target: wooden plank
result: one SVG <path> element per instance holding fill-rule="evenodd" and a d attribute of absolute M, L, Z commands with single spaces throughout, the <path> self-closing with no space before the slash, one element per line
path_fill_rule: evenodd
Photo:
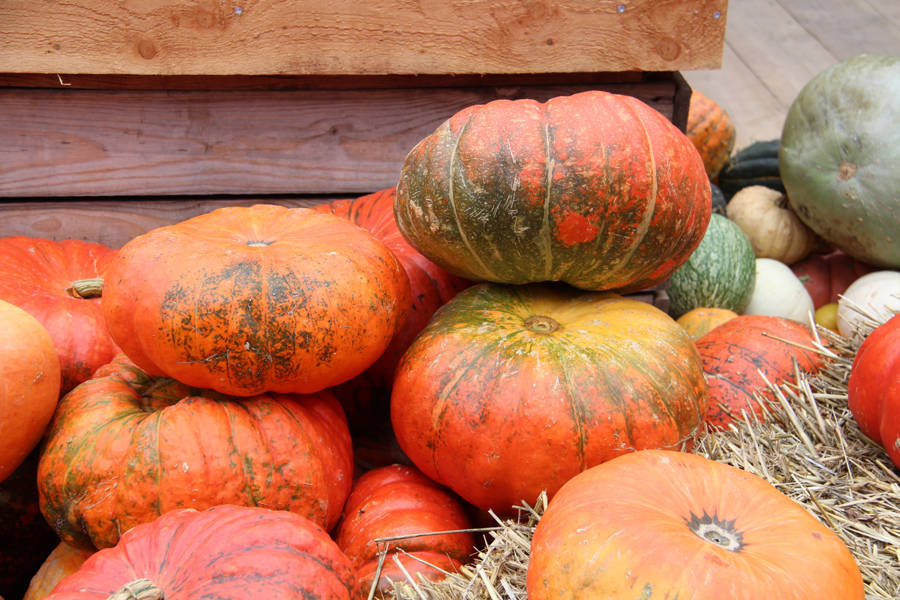
<path fill-rule="evenodd" d="M 715 68 L 720 64 L 728 0 L 317 0 L 67 0 L 4 0 L 0 5 L 0 73 L 194 75 L 542 73 L 563 70 L 570 72 L 623 71 L 671 71 L 690 68 Z"/>
<path fill-rule="evenodd" d="M 394 186 L 408 150 L 454 113 L 465 107 L 498 98 L 532 98 L 540 100 L 595 88 L 639 97 L 671 119 L 677 83 L 672 77 L 657 81 L 589 86 L 581 85 L 297 91 L 112 91 L 41 89 L 0 89 L 0 197 L 65 197 L 74 196 L 248 194 L 360 194 Z"/>
<path fill-rule="evenodd" d="M 884 17 L 866 0 L 845 0 L 831 4 L 827 10 L 822 10 L 821 0 L 779 0 L 779 4 L 813 37 L 838 60 L 844 60 L 864 53 L 896 55 L 900 54 L 900 24 Z M 900 2 L 893 0 L 894 7 L 900 7 Z M 894 8 L 894 13 L 900 13 L 900 9 Z"/>
<path fill-rule="evenodd" d="M 900 28 L 900 3 L 895 0 L 865 0 L 867 4 L 883 18 L 888 20 L 896 26 Z"/>

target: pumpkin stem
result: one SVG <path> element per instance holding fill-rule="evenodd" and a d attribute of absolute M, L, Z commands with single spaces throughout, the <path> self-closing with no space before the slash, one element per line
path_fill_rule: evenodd
<path fill-rule="evenodd" d="M 119 590 L 108 597 L 107 600 L 164 600 L 164 592 L 159 588 L 149 579 L 143 578 L 131 582 L 125 585 Z"/>
<path fill-rule="evenodd" d="M 66 291 L 70 296 L 77 298 L 92 298 L 102 296 L 102 292 L 104 280 L 101 278 L 91 278 L 74 281 Z"/>
<path fill-rule="evenodd" d="M 561 326 L 558 322 L 549 316 L 540 315 L 536 315 L 527 319 L 524 323 L 525 327 L 534 333 L 549 334 L 559 329 Z"/>
<path fill-rule="evenodd" d="M 690 518 L 687 522 L 689 529 L 700 538 L 732 552 L 739 552 L 743 547 L 743 537 L 741 532 L 737 530 L 733 521 L 722 521 L 715 515 L 711 516 L 704 512 L 702 516 L 698 517 L 692 513 Z"/>

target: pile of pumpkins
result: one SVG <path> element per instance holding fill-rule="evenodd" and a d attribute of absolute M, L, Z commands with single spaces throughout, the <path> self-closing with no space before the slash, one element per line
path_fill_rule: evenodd
<path fill-rule="evenodd" d="M 790 216 L 797 232 L 758 237 L 739 215 L 741 193 L 773 194 L 746 186 L 732 196 L 723 215 L 714 212 L 713 189 L 733 150 L 726 134 L 706 137 L 721 146 L 712 160 L 692 128 L 686 136 L 660 114 L 634 98 L 596 91 L 538 101 L 500 100 L 465 108 L 411 150 L 393 189 L 309 208 L 264 205 L 227 207 L 148 232 L 115 249 L 73 240 L 58 242 L 22 237 L 0 239 L 0 366 L 2 370 L 0 486 L 24 473 L 36 484 L 35 500 L 20 511 L 51 529 L 56 546 L 32 581 L 25 599 L 124 598 L 363 598 L 413 574 L 437 579 L 470 559 L 478 541 L 471 530 L 491 513 L 507 517 L 545 490 L 552 500 L 535 533 L 528 576 L 528 598 L 728 597 L 733 589 L 758 590 L 744 597 L 864 597 L 862 580 L 851 553 L 836 535 L 762 479 L 690 453 L 695 438 L 758 408 L 754 396 L 765 393 L 760 371 L 776 383 L 822 365 L 807 316 L 754 310 L 762 259 L 784 265 L 805 292 L 823 276 L 793 275 L 800 262 L 848 260 L 857 274 L 900 266 L 898 258 L 863 254 L 809 223 L 811 207 Z M 681 317 L 711 308 L 730 310 L 729 319 L 700 334 Z M 669 313 L 627 294 L 667 284 L 673 305 Z M 391 440 L 373 453 L 364 434 L 384 424 Z M 781 167 L 788 198 L 796 197 L 797 172 Z M 886 70 L 899 86 L 897 59 L 870 67 Z M 791 257 L 764 257 L 766 240 Z M 781 154 L 801 141 L 784 136 Z M 897 334 L 870 335 L 884 346 Z"/>

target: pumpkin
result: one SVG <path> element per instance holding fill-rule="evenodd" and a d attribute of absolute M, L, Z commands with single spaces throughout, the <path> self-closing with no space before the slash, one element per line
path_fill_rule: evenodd
<path fill-rule="evenodd" d="M 445 572 L 457 570 L 460 565 L 467 561 L 475 546 L 474 535 L 468 531 L 472 525 L 459 500 L 448 491 L 426 477 L 414 467 L 399 465 L 387 465 L 367 472 L 356 480 L 344 508 L 344 515 L 335 532 L 335 540 L 357 569 L 357 597 L 366 599 L 374 583 L 379 592 L 387 591 L 390 581 L 406 581 L 406 574 L 395 564 L 395 558 L 400 560 L 409 575 L 421 574 L 432 580 L 442 579 Z M 373 540 L 400 536 L 411 536 L 379 545 Z M 377 582 L 376 577 L 381 553 L 387 553 Z"/>
<path fill-rule="evenodd" d="M 718 104 L 700 91 L 693 89 L 691 95 L 685 132 L 687 136 L 698 151 L 703 161 L 706 172 L 709 179 L 715 181 L 719 173 L 729 159 L 736 141 L 736 127 L 727 112 Z"/>
<path fill-rule="evenodd" d="M 861 432 L 883 447 L 894 464 L 900 468 L 900 315 L 896 315 L 875 328 L 861 343 L 853 361 L 848 381 L 848 406 Z"/>
<path fill-rule="evenodd" d="M 257 507 L 223 505 L 204 510 L 176 509 L 124 533 L 117 545 L 97 552 L 86 560 L 78 572 L 61 581 L 46 600 L 104 600 L 122 590 L 122 598 L 163 597 L 167 600 L 195 600 L 201 598 L 215 598 L 219 600 L 269 600 L 277 598 L 315 598 L 321 600 L 348 600 L 353 582 L 352 568 L 349 561 L 324 530 L 310 520 L 294 513 Z M 155 596 L 144 595 L 155 591 Z"/>
<path fill-rule="evenodd" d="M 837 326 L 837 313 L 839 306 L 837 302 L 833 302 L 831 303 L 825 304 L 816 309 L 814 315 L 814 321 L 816 324 L 831 330 L 836 333 L 840 333 Z"/>
<path fill-rule="evenodd" d="M 351 440 L 343 412 L 334 395 L 327 391 L 306 395 L 273 394 L 236 398 L 187 386 L 174 380 L 149 376 L 121 354 L 62 399 L 46 437 L 37 472 L 42 514 L 64 541 L 78 546 L 102 548 L 115 545 L 121 532 L 176 508 L 205 508 L 219 504 L 238 504 L 294 511 L 329 529 L 335 525 L 350 489 L 353 467 Z"/>
<path fill-rule="evenodd" d="M 226 207 L 137 236 L 123 246 L 110 265 L 105 282 L 103 307 L 110 333 L 121 349 L 141 368 L 151 374 L 172 377 L 194 387 L 212 389 L 229 395 L 250 396 L 268 391 L 283 393 L 312 393 L 351 379 L 372 365 L 384 351 L 401 324 L 410 301 L 408 277 L 390 250 L 366 231 L 338 217 L 306 209 L 292 209 L 271 204 L 248 207 Z"/>
<path fill-rule="evenodd" d="M 808 256 L 817 244 L 817 237 L 794 213 L 787 203 L 787 197 L 782 193 L 765 186 L 749 186 L 738 191 L 727 204 L 726 215 L 742 229 L 752 244 L 757 257 L 772 258 L 789 265 Z"/>
<path fill-rule="evenodd" d="M 93 550 L 76 547 L 61 541 L 50 553 L 33 576 L 22 600 L 43 600 L 63 578 L 78 571 L 86 559 L 93 554 Z"/>
<path fill-rule="evenodd" d="M 816 309 L 830 303 L 837 303 L 840 295 L 846 290 L 848 286 L 861 276 L 877 269 L 854 258 L 839 250 L 834 250 L 827 253 L 813 253 L 790 266 L 809 293 Z"/>
<path fill-rule="evenodd" d="M 859 342 L 866 336 L 873 326 L 885 321 L 900 311 L 900 271 L 885 270 L 871 272 L 857 279 L 850 284 L 838 300 L 837 321 L 838 330 L 842 336 Z"/>
<path fill-rule="evenodd" d="M 534 530 L 526 582 L 528 600 L 671 598 L 718 600 L 722 598 L 800 600 L 815 598 L 864 599 L 864 583 L 855 559 L 842 540 L 801 506 L 777 490 L 771 483 L 749 472 L 690 453 L 659 450 L 646 450 L 619 457 L 575 476 L 552 499 Z"/>
<path fill-rule="evenodd" d="M 749 301 L 743 310 L 743 314 L 776 316 L 808 323 L 815 309 L 812 299 L 801 281 L 787 265 L 775 259 L 767 258 L 757 258 L 755 283 Z"/>
<path fill-rule="evenodd" d="M 19 307 L 4 301 L 0 301 L 0 389 L 0 483 L 12 474 L 22 463 L 39 442 L 53 415 L 59 396 L 61 376 L 59 359 L 53 341 L 45 327 L 34 317 Z"/>
<path fill-rule="evenodd" d="M 707 380 L 709 399 L 709 411 L 706 416 L 706 423 L 712 428 L 726 428 L 736 418 L 741 418 L 742 411 L 763 419 L 765 414 L 756 398 L 774 400 L 774 396 L 765 381 L 777 386 L 795 379 L 795 366 L 808 373 L 816 373 L 822 366 L 822 358 L 814 348 L 815 340 L 809 328 L 798 322 L 786 318 L 760 315 L 740 315 L 714 328 L 695 342 Z"/>
<path fill-rule="evenodd" d="M 686 330 L 693 339 L 698 339 L 717 326 L 737 316 L 737 313 L 728 309 L 712 307 L 699 307 L 691 310 L 680 316 L 676 321 L 680 325 Z"/>
<path fill-rule="evenodd" d="M 61 371 L 61 394 L 67 393 L 74 386 L 90 377 L 94 370 L 110 361 L 118 351 L 108 332 L 101 308 L 102 275 L 116 251 L 101 244 L 78 240 L 55 241 L 23 236 L 0 237 L 0 299 L 15 304 L 36 318 L 48 331 L 57 350 Z"/>
<path fill-rule="evenodd" d="M 699 244 L 711 213 L 710 186 L 700 157 L 688 138 L 661 114 L 636 98 L 599 91 L 589 91 L 539 102 L 530 99 L 498 100 L 461 109 L 413 148 L 402 165 L 395 204 L 396 223 L 409 242 L 433 262 L 466 279 L 513 284 L 558 280 L 586 290 L 614 289 L 624 293 L 649 288 L 665 280 Z"/>
<path fill-rule="evenodd" d="M 819 73 L 806 83 L 790 106 L 784 121 L 779 157 L 781 173 L 791 207 L 810 228 L 834 246 L 864 262 L 889 269 L 900 268 L 900 213 L 895 209 L 900 185 L 900 174 L 895 166 L 900 162 L 900 127 L 900 56 L 865 54 L 839 62 Z"/>
<path fill-rule="evenodd" d="M 757 185 L 764 186 L 784 193 L 785 189 L 780 174 L 779 159 L 780 139 L 774 139 L 755 142 L 734 153 L 718 176 L 717 183 L 727 200 L 731 199 L 737 192 L 746 187 Z"/>
<path fill-rule="evenodd" d="M 434 311 L 471 283 L 445 271 L 427 259 L 410 245 L 400 232 L 394 216 L 395 187 L 352 199 L 343 199 L 315 206 L 315 210 L 340 216 L 367 230 L 393 252 L 406 272 L 410 285 L 410 303 L 403 324 L 396 332 L 387 348 L 376 362 L 359 376 L 333 390 L 342 402 L 352 425 L 367 423 L 387 413 L 387 403 L 382 407 L 377 403 L 380 397 L 388 398 L 394 371 L 404 351 L 427 323 Z"/>
<path fill-rule="evenodd" d="M 567 479 L 588 467 L 639 448 L 678 447 L 690 443 L 706 411 L 706 386 L 692 339 L 673 319 L 651 304 L 609 292 L 583 292 L 565 285 L 544 283 L 519 286 L 485 283 L 465 289 L 440 309 L 405 354 L 398 368 L 391 398 L 391 418 L 399 444 L 411 461 L 427 476 L 450 489 L 478 508 L 508 515 L 522 499 L 535 499 L 543 489 L 551 496 Z"/>
<path fill-rule="evenodd" d="M 11 599 L 22 598 L 32 578 L 44 559 L 59 542 L 57 535 L 45 521 L 40 512 L 37 485 L 38 449 L 30 453 L 15 471 L 0 483 L 0 596 Z"/>
<path fill-rule="evenodd" d="M 713 214 L 700 245 L 682 266 L 673 273 L 668 282 L 669 312 L 676 319 L 694 308 L 703 307 L 725 308 L 740 313 L 745 309 L 752 295 L 756 276 L 754 251 L 745 233 L 732 221 L 721 215 Z"/>

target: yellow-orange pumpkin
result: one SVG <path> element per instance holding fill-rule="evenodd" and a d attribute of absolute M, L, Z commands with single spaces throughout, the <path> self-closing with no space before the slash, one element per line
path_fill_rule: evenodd
<path fill-rule="evenodd" d="M 719 173 L 728 161 L 730 157 L 736 141 L 736 127 L 727 112 L 718 104 L 701 92 L 695 89 L 691 95 L 687 124 L 685 132 L 701 156 L 707 175 L 711 181 L 715 181 Z"/>

